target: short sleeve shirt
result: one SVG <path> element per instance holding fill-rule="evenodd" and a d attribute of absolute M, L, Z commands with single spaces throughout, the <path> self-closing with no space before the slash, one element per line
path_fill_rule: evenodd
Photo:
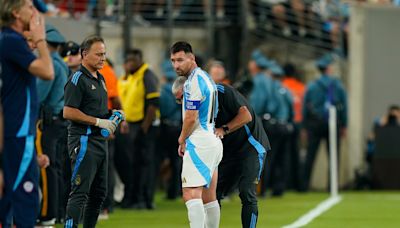
<path fill-rule="evenodd" d="M 109 113 L 107 105 L 108 102 L 107 91 L 104 78 L 101 74 L 97 72 L 98 78 L 93 77 L 87 69 L 82 65 L 81 68 L 70 77 L 65 87 L 64 101 L 66 106 L 78 109 L 87 115 L 99 118 L 105 119 L 109 117 Z M 100 129 L 94 126 L 90 126 L 90 131 L 88 131 L 88 125 L 80 124 L 82 123 L 72 122 L 69 128 L 69 135 L 82 135 L 91 133 L 93 135 L 100 135 Z"/>
<path fill-rule="evenodd" d="M 222 84 L 217 84 L 218 94 L 219 109 L 216 122 L 216 127 L 219 128 L 231 121 L 238 113 L 241 106 L 246 106 L 252 117 L 252 121 L 241 128 L 233 132 L 226 135 L 222 140 L 224 147 L 224 158 L 228 159 L 234 157 L 240 157 L 250 153 L 250 149 L 255 149 L 260 153 L 264 153 L 270 149 L 270 146 L 268 138 L 263 128 L 261 120 L 256 116 L 254 111 L 245 98 L 240 93 L 230 86 Z"/>
<path fill-rule="evenodd" d="M 1 93 L 1 101 L 3 106 L 4 120 L 5 118 L 4 125 L 5 137 L 24 137 L 30 135 L 34 135 L 36 131 L 35 128 L 38 112 L 38 106 L 36 86 L 36 78 L 27 70 L 36 57 L 30 49 L 24 37 L 19 33 L 8 27 L 4 27 L 0 34 L 0 54 L 1 76 L 3 83 L 3 87 Z"/>
<path fill-rule="evenodd" d="M 217 99 L 216 85 L 208 75 L 208 74 L 199 68 L 195 68 L 190 75 L 184 85 L 183 115 L 184 118 L 186 110 L 198 110 L 198 119 L 194 127 L 194 130 L 192 134 L 203 132 L 214 132 L 214 120 L 217 113 L 218 106 Z"/>

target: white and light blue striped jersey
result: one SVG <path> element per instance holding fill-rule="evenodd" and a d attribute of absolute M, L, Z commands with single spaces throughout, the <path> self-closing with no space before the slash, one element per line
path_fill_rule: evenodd
<path fill-rule="evenodd" d="M 198 110 L 199 114 L 195 124 L 194 130 L 191 136 L 195 136 L 197 134 L 201 134 L 205 132 L 214 134 L 214 125 L 218 110 L 218 95 L 216 85 L 214 82 L 206 72 L 197 67 L 192 72 L 188 78 L 184 85 L 183 108 L 183 118 L 184 118 L 186 110 Z"/>

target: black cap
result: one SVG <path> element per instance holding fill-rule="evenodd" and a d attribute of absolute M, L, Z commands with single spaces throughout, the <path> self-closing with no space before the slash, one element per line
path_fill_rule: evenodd
<path fill-rule="evenodd" d="M 61 51 L 60 55 L 63 57 L 65 57 L 71 55 L 75 55 L 79 54 L 80 46 L 80 45 L 72 41 L 69 41 L 65 43 Z"/>

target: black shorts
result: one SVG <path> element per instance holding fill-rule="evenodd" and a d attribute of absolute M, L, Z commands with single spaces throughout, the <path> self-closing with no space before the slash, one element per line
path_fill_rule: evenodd
<path fill-rule="evenodd" d="M 218 167 L 218 176 L 217 193 L 218 199 L 222 199 L 225 196 L 231 193 L 240 185 L 246 184 L 244 185 L 251 187 L 258 184 L 264 165 L 266 153 L 258 153 L 253 147 L 248 151 L 243 151 L 241 154 L 243 153 L 247 155 L 241 157 L 229 158 L 229 152 L 223 153 L 227 154 L 222 160 Z"/>

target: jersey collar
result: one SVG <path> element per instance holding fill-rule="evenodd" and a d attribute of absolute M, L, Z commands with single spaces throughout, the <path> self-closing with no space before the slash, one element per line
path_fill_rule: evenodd
<path fill-rule="evenodd" d="M 88 77 L 95 80 L 99 80 L 103 78 L 103 77 L 97 70 L 96 73 L 98 77 L 98 79 L 97 79 L 91 74 L 87 68 L 85 68 L 81 63 L 80 67 L 80 71 L 82 72 Z"/>

